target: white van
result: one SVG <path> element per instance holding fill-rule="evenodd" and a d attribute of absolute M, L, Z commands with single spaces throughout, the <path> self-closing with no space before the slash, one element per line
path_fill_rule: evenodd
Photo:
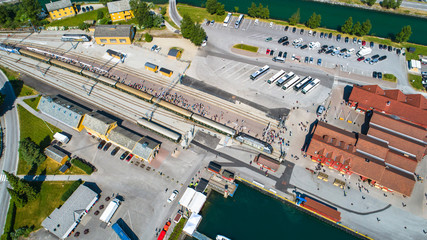
<path fill-rule="evenodd" d="M 68 143 L 70 139 L 65 135 L 61 133 L 57 132 L 58 133 L 55 133 L 53 137 L 54 137 L 54 139 L 64 144 Z"/>

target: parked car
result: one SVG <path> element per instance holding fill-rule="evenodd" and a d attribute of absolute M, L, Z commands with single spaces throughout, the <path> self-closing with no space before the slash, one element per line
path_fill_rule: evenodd
<path fill-rule="evenodd" d="M 274 27 L 273 26 L 273 22 L 270 22 L 270 28 Z"/>
<path fill-rule="evenodd" d="M 85 7 L 82 7 L 81 9 L 83 13 L 86 12 L 86 11 Z"/>
<path fill-rule="evenodd" d="M 304 29 L 301 29 L 300 32 L 301 36 L 304 32 Z"/>
<path fill-rule="evenodd" d="M 341 34 L 338 34 L 336 38 L 336 39 L 338 42 L 341 41 Z"/>
<path fill-rule="evenodd" d="M 296 27 L 293 27 L 292 32 L 293 33 L 297 32 L 296 31 Z"/>
<path fill-rule="evenodd" d="M 128 162 L 132 159 L 133 155 L 134 154 L 129 154 L 126 158 L 127 163 Z"/>
<path fill-rule="evenodd" d="M 323 38 L 324 37 L 324 33 L 322 31 L 320 34 L 320 38 Z"/>
<path fill-rule="evenodd" d="M 283 58 L 287 58 L 287 52 L 284 52 L 283 54 Z"/>
<path fill-rule="evenodd" d="M 383 45 L 381 44 L 379 44 L 378 47 L 380 49 L 382 49 Z"/>
<path fill-rule="evenodd" d="M 288 31 L 289 27 L 290 26 L 285 26 L 284 31 Z"/>
<path fill-rule="evenodd" d="M 268 37 L 264 40 L 267 42 L 272 41 L 272 37 Z"/>
<path fill-rule="evenodd" d="M 352 55 L 350 54 L 345 54 L 343 58 L 345 59 L 350 57 Z"/>
<path fill-rule="evenodd" d="M 174 190 L 170 196 L 167 201 L 169 203 L 173 202 L 177 196 L 179 192 L 176 190 Z"/>
<path fill-rule="evenodd" d="M 382 61 L 386 59 L 388 57 L 384 55 L 385 56 L 381 56 L 381 57 L 377 59 L 380 61 Z"/>
<path fill-rule="evenodd" d="M 275 51 L 273 50 L 270 51 L 270 56 L 273 56 Z"/>
<path fill-rule="evenodd" d="M 332 49 L 327 51 L 326 50 L 325 54 L 330 54 L 334 51 Z"/>
<path fill-rule="evenodd" d="M 358 39 L 357 44 L 361 45 L 362 44 L 362 40 L 360 39 Z"/>
<path fill-rule="evenodd" d="M 322 62 L 322 59 L 319 58 L 317 62 L 317 66 L 318 64 L 320 66 Z"/>
<path fill-rule="evenodd" d="M 344 48 L 339 51 L 342 53 L 344 53 L 348 51 L 346 50 L 348 49 Z"/>
<path fill-rule="evenodd" d="M 400 49 L 396 49 L 396 54 L 400 55 L 401 54 L 401 50 Z"/>
<path fill-rule="evenodd" d="M 103 151 L 107 151 L 110 147 L 112 144 L 113 143 L 109 142 L 106 144 L 105 145 L 103 148 Z"/>
<path fill-rule="evenodd" d="M 208 26 L 210 25 L 210 21 L 208 20 L 206 23 L 207 27 Z"/>
<path fill-rule="evenodd" d="M 378 62 L 380 60 L 376 59 L 373 59 L 368 63 L 372 65 Z"/>
<path fill-rule="evenodd" d="M 94 10 L 93 6 L 89 6 L 91 12 L 92 11 Z"/>
<path fill-rule="evenodd" d="M 393 49 L 393 47 L 392 46 L 388 46 L 388 50 L 390 53 Z"/>
<path fill-rule="evenodd" d="M 383 49 L 387 49 L 387 45 L 383 44 L 382 50 Z"/>
<path fill-rule="evenodd" d="M 371 58 L 366 58 L 364 61 L 364 63 L 369 63 L 371 60 Z"/>
<path fill-rule="evenodd" d="M 151 49 L 151 51 L 152 51 L 156 50 L 158 46 L 157 45 L 153 45 Z"/>
<path fill-rule="evenodd" d="M 353 44 L 356 44 L 357 42 L 357 38 L 355 36 L 353 39 Z"/>
<path fill-rule="evenodd" d="M 317 31 L 314 31 L 313 34 L 314 38 L 317 34 Z"/>
<path fill-rule="evenodd" d="M 282 56 L 283 52 L 281 51 L 279 51 L 278 56 L 280 59 Z"/>
<path fill-rule="evenodd" d="M 323 105 L 319 105 L 316 112 L 317 114 L 317 116 L 319 116 L 325 111 L 325 107 Z"/>
<path fill-rule="evenodd" d="M 212 20 L 211 23 L 212 26 L 215 22 L 215 20 Z"/>
<path fill-rule="evenodd" d="M 99 150 L 103 148 L 103 146 L 107 143 L 105 142 L 107 141 L 103 140 L 98 144 L 98 148 Z"/>
<path fill-rule="evenodd" d="M 345 37 L 345 43 L 348 43 L 349 41 L 349 37 Z"/>
<path fill-rule="evenodd" d="M 278 43 L 281 43 L 289 39 L 288 38 L 287 36 L 284 36 L 282 37 L 278 40 Z"/>
<path fill-rule="evenodd" d="M 379 55 L 377 54 L 375 55 L 370 58 L 375 59 L 379 57 Z"/>
<path fill-rule="evenodd" d="M 113 149 L 111 153 L 112 156 L 115 156 L 120 149 L 120 147 L 117 147 Z"/>
<path fill-rule="evenodd" d="M 286 41 L 281 44 L 285 46 L 289 45 L 290 42 L 288 41 Z"/>
<path fill-rule="evenodd" d="M 158 53 L 161 49 L 161 47 L 157 47 L 155 50 L 155 52 L 157 52 Z"/>
<path fill-rule="evenodd" d="M 364 60 L 366 58 L 362 56 L 363 57 L 359 57 L 357 60 L 358 62 L 359 60 L 359 62 Z"/>
<path fill-rule="evenodd" d="M 304 63 L 308 63 L 309 59 L 309 57 L 305 57 Z"/>
<path fill-rule="evenodd" d="M 271 50 L 269 49 L 267 49 L 266 52 L 266 54 L 269 54 Z"/>
<path fill-rule="evenodd" d="M 382 79 L 382 73 L 380 72 L 377 73 L 378 79 Z"/>
<path fill-rule="evenodd" d="M 377 73 L 378 72 L 374 71 L 372 76 L 374 77 L 372 78 L 377 78 Z"/>
<path fill-rule="evenodd" d="M 330 40 L 333 36 L 332 32 L 331 34 L 330 32 L 328 37 Z"/>
<path fill-rule="evenodd" d="M 306 49 L 308 47 L 305 43 L 305 45 L 301 46 L 301 49 Z"/>
<path fill-rule="evenodd" d="M 370 47 L 373 48 L 374 46 L 374 42 L 371 41 L 370 43 Z"/>
<path fill-rule="evenodd" d="M 311 58 L 310 56 L 309 63 L 312 64 L 314 60 L 312 56 Z"/>
<path fill-rule="evenodd" d="M 130 153 L 127 151 L 126 151 L 120 156 L 120 160 L 124 160 L 128 155 Z"/>

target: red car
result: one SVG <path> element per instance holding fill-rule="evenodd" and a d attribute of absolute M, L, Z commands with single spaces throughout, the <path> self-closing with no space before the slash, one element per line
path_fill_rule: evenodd
<path fill-rule="evenodd" d="M 271 50 L 269 49 L 267 49 L 266 52 L 267 56 L 269 54 Z"/>
<path fill-rule="evenodd" d="M 362 46 L 365 46 L 366 45 L 366 41 L 362 41 Z"/>
<path fill-rule="evenodd" d="M 128 162 L 132 159 L 133 155 L 134 154 L 130 154 L 126 157 L 126 161 L 128 161 Z"/>
<path fill-rule="evenodd" d="M 360 57 L 356 60 L 360 62 L 361 61 L 365 59 L 365 57 L 361 56 L 363 57 Z"/>

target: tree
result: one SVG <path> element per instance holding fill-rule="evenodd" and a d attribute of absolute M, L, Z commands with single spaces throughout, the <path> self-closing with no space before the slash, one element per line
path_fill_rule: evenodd
<path fill-rule="evenodd" d="M 268 19 L 269 17 L 270 12 L 269 11 L 268 5 L 264 8 L 262 8 L 262 17 L 260 18 Z"/>
<path fill-rule="evenodd" d="M 130 5 L 134 12 L 134 14 L 136 21 L 139 26 L 143 26 L 145 28 L 150 28 L 154 26 L 153 16 L 150 11 L 150 8 L 147 3 L 140 0 L 130 0 Z"/>
<path fill-rule="evenodd" d="M 29 20 L 31 20 L 33 24 L 37 23 L 38 22 L 38 18 L 37 16 L 41 11 L 41 7 L 38 1 L 36 0 L 22 0 L 20 4 L 19 3 L 20 8 L 17 14 L 19 16 L 20 20 L 25 22 Z"/>
<path fill-rule="evenodd" d="M 355 23 L 351 32 L 353 35 L 357 35 L 360 36 L 361 34 L 361 27 L 362 27 L 359 21 L 357 23 L 356 21 L 356 25 Z"/>
<path fill-rule="evenodd" d="M 298 8 L 297 12 L 294 13 L 289 19 L 289 24 L 292 25 L 297 25 L 295 24 L 299 23 L 300 19 L 300 9 Z"/>
<path fill-rule="evenodd" d="M 162 15 L 154 15 L 153 20 L 153 26 L 156 27 L 161 27 L 164 21 L 164 19 Z"/>
<path fill-rule="evenodd" d="M 224 4 L 218 3 L 217 10 L 216 9 L 216 14 L 221 16 L 225 14 L 225 8 Z"/>
<path fill-rule="evenodd" d="M 239 11 L 239 7 L 238 6 L 234 6 L 234 12 L 238 13 L 237 12 Z"/>
<path fill-rule="evenodd" d="M 200 24 L 196 24 L 194 27 L 194 29 L 190 40 L 197 46 L 200 46 L 202 43 L 206 38 L 206 33 L 203 28 L 202 28 Z"/>
<path fill-rule="evenodd" d="M 252 17 L 255 17 L 256 15 L 257 7 L 255 3 L 253 2 L 252 2 L 250 7 L 248 9 L 248 15 Z"/>
<path fill-rule="evenodd" d="M 26 198 L 18 193 L 18 192 L 10 188 L 7 188 L 7 190 L 15 204 L 19 207 L 24 207 L 27 202 Z"/>
<path fill-rule="evenodd" d="M 359 33 L 363 36 L 369 34 L 370 31 L 372 27 L 372 25 L 369 19 L 368 19 L 364 22 L 363 23 L 361 27 L 361 32 Z"/>
<path fill-rule="evenodd" d="M 406 42 L 410 37 L 412 33 L 411 26 L 409 25 L 405 26 L 404 26 L 400 32 L 396 35 L 395 40 L 398 42 Z"/>
<path fill-rule="evenodd" d="M 1 93 L 0 94 L 0 106 L 3 105 L 4 101 L 6 97 L 6 95 Z"/>
<path fill-rule="evenodd" d="M 353 22 L 352 17 L 349 17 L 341 27 L 341 32 L 349 34 L 352 32 L 353 24 Z"/>
<path fill-rule="evenodd" d="M 163 17 L 165 15 L 167 10 L 166 11 L 166 7 L 162 7 L 161 10 L 161 12 L 160 12 Z"/>
<path fill-rule="evenodd" d="M 321 16 L 316 14 L 315 12 L 314 12 L 311 17 L 310 17 L 306 23 L 306 26 L 313 29 L 319 27 L 320 25 L 321 20 Z"/>
<path fill-rule="evenodd" d="M 102 10 L 98 10 L 97 15 L 97 20 L 99 20 L 103 18 L 104 16 L 104 12 Z"/>
<path fill-rule="evenodd" d="M 106 8 L 108 2 L 112 2 L 112 0 L 99 0 L 99 3 L 103 4 Z"/>
<path fill-rule="evenodd" d="M 376 2 L 376 0 L 365 0 L 365 3 L 370 6 L 373 6 Z"/>
<path fill-rule="evenodd" d="M 217 0 L 207 0 L 206 3 L 206 10 L 211 14 L 215 14 L 217 10 L 218 4 Z"/>
<path fill-rule="evenodd" d="M 13 189 L 15 189 L 19 188 L 19 181 L 20 181 L 19 177 L 15 176 L 15 175 L 3 170 L 3 172 L 5 175 L 9 183 Z"/>
<path fill-rule="evenodd" d="M 181 22 L 181 30 L 183 37 L 187 39 L 191 38 L 192 35 L 194 31 L 194 26 L 195 28 L 194 22 L 188 14 L 185 14 Z"/>
<path fill-rule="evenodd" d="M 28 137 L 21 141 L 20 140 L 19 152 L 19 156 L 24 160 L 30 165 L 38 165 L 45 161 L 46 157 L 38 145 L 29 138 Z"/>
<path fill-rule="evenodd" d="M 400 7 L 402 3 L 402 0 L 396 0 L 396 1 L 393 8 L 395 9 Z"/>

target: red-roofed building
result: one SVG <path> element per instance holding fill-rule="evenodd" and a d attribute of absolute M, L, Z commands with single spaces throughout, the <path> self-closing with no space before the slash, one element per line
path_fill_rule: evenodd
<path fill-rule="evenodd" d="M 354 85 L 351 93 L 349 97 L 349 103 L 354 107 L 365 111 L 374 110 L 388 114 L 397 116 L 405 120 L 423 127 L 427 127 L 427 99 L 420 94 L 410 94 L 406 95 L 399 90 L 384 90 L 377 85 L 370 85 L 360 86 Z"/>
<path fill-rule="evenodd" d="M 395 191 L 409 197 L 415 184 L 414 173 L 418 163 L 414 157 L 406 156 L 402 153 L 394 149 L 389 147 L 388 143 L 369 136 L 352 133 L 338 128 L 323 122 L 318 122 L 306 153 L 310 155 L 312 160 L 330 168 L 339 171 L 344 174 L 350 174 L 354 173 L 360 176 L 362 180 L 371 180 L 371 184 L 386 191 Z"/>

